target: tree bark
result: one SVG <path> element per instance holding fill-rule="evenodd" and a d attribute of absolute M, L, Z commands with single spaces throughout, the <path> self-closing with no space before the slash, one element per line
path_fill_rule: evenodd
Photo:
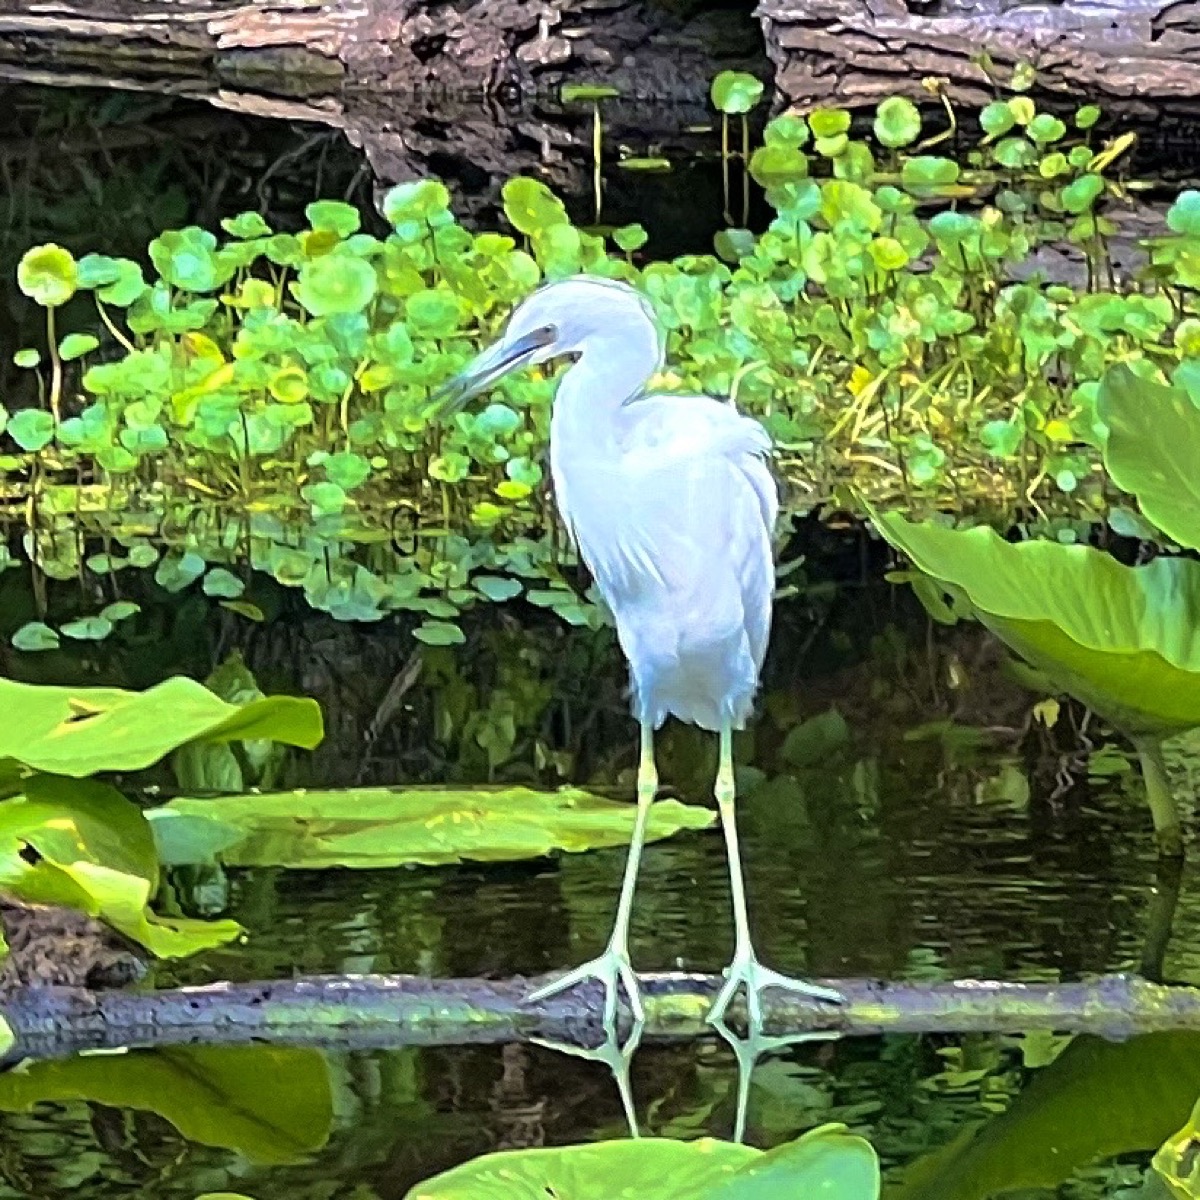
<path fill-rule="evenodd" d="M 1125 118 L 1153 118 L 1168 110 L 1183 114 L 1200 109 L 1200 4 L 1193 0 L 1065 0 L 1059 3 L 1042 0 L 773 0 L 760 0 L 758 11 L 779 90 L 788 98 L 814 105 L 830 103 L 860 107 L 896 93 L 929 99 L 923 79 L 939 79 L 952 101 L 979 106 L 995 98 L 995 81 L 1007 82 L 1018 63 L 1027 62 L 1036 69 L 1038 90 L 1077 102 L 1094 101 L 1118 109 Z M 978 61 L 985 55 L 992 61 L 991 78 Z"/>
<path fill-rule="evenodd" d="M 17 988 L 0 1002 L 0 1012 L 17 1036 L 7 1060 L 64 1055 L 86 1049 L 206 1042 L 242 1043 L 260 1041 L 345 1047 L 504 1043 L 534 1038 L 587 1044 L 602 1040 L 600 985 L 589 985 L 534 1005 L 525 998 L 543 980 L 428 979 L 411 976 L 342 976 L 264 983 L 210 985 L 147 993 L 56 987 Z M 830 1006 L 771 990 L 764 999 L 768 1033 L 783 1035 L 816 1032 L 857 1035 L 903 1032 L 1017 1032 L 1034 1028 L 1093 1033 L 1116 1039 L 1164 1029 L 1200 1029 L 1200 989 L 1157 985 L 1129 976 L 1105 976 L 1089 982 L 1052 985 L 967 981 L 927 984 L 822 979 L 846 997 L 845 1006 Z M 672 973 L 643 976 L 648 1040 L 685 1040 L 712 1033 L 703 1018 L 721 982 L 718 976 Z"/>
<path fill-rule="evenodd" d="M 761 39 L 748 15 L 740 22 L 741 36 L 731 36 L 730 16 L 696 11 L 696 0 L 652 7 L 641 0 L 299 0 L 67 0 L 0 0 L 0 62 L 35 68 L 105 72 L 113 81 L 174 83 L 175 89 L 242 90 L 298 98 L 410 94 L 430 89 L 460 93 L 532 93 L 584 75 L 618 88 L 625 97 L 664 99 L 702 98 L 714 65 L 727 60 L 765 69 Z"/>

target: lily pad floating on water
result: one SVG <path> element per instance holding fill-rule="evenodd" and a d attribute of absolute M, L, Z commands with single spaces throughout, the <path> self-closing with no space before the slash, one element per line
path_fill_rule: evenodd
<path fill-rule="evenodd" d="M 877 1200 L 881 1186 L 878 1160 L 870 1144 L 841 1125 L 831 1124 L 815 1128 L 796 1141 L 766 1152 L 748 1146 L 706 1138 L 688 1142 L 654 1138 L 611 1141 L 588 1145 L 506 1151 L 484 1155 L 414 1187 L 405 1200 L 540 1200 L 555 1196 L 577 1200 L 610 1200 L 621 1195 L 643 1200 L 831 1200 Z"/>
<path fill-rule="evenodd" d="M 1162 738 L 1200 725 L 1200 562 L 1163 556 L 1142 567 L 1127 567 L 1096 548 L 1039 540 L 1010 544 L 988 527 L 955 530 L 934 523 L 913 524 L 898 515 L 870 514 L 883 535 L 952 596 L 967 602 L 979 620 L 1025 660 L 1132 738 L 1139 751 L 1161 850 L 1180 854 L 1182 845 L 1175 805 L 1167 791 L 1159 744 Z"/>
<path fill-rule="evenodd" d="M 32 769 L 79 779 L 102 771 L 142 770 L 182 745 L 197 741 L 269 740 L 310 749 L 324 736 L 320 708 L 314 700 L 276 695 L 241 705 L 227 703 L 197 682 L 179 675 L 141 693 L 109 688 L 80 688 L 31 685 L 0 679 L 0 769 L 12 761 Z"/>
<path fill-rule="evenodd" d="M 380 788 L 247 794 L 209 799 L 179 798 L 148 813 L 163 863 L 180 864 L 218 860 L 229 866 L 274 866 L 318 869 L 335 867 L 386 868 L 404 864 L 431 866 L 456 864 L 465 860 L 504 861 L 540 857 L 556 851 L 575 852 L 626 845 L 631 837 L 636 808 L 631 804 L 608 800 L 574 788 L 546 792 L 517 787 L 504 789 Z M 648 840 L 659 840 L 681 830 L 708 828 L 716 818 L 710 810 L 669 799 L 654 803 L 648 820 Z"/>

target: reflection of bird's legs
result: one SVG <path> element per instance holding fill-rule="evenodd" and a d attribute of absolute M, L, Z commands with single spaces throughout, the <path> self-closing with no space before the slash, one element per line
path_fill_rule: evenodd
<path fill-rule="evenodd" d="M 531 995 L 530 1000 L 535 1002 L 560 993 L 592 977 L 603 983 L 606 989 L 604 1019 L 606 1029 L 611 1028 L 615 1021 L 619 985 L 624 984 L 635 1023 L 645 1019 L 638 982 L 631 965 L 628 947 L 628 928 L 649 812 L 658 784 L 653 748 L 653 728 L 644 722 L 641 726 L 641 748 L 637 784 L 637 812 L 632 840 L 626 864 L 614 927 L 607 948 L 603 954 L 571 971 Z"/>
<path fill-rule="evenodd" d="M 814 1041 L 836 1040 L 840 1035 L 834 1032 L 816 1032 L 778 1037 L 768 1037 L 752 1031 L 746 1039 L 742 1039 L 721 1022 L 714 1022 L 714 1028 L 733 1050 L 738 1066 L 738 1083 L 734 1135 L 734 1141 L 740 1143 L 744 1140 L 749 1101 L 749 1094 L 753 1071 L 760 1057 L 792 1046 Z"/>
<path fill-rule="evenodd" d="M 640 1137 L 633 1097 L 630 1075 L 632 1057 L 640 1045 L 644 1028 L 643 1021 L 635 1021 L 627 1039 L 622 1043 L 618 1043 L 615 1028 L 607 1027 L 605 1040 L 599 1047 L 589 1048 L 535 1038 L 530 1039 L 534 1044 L 589 1061 L 601 1062 L 608 1067 L 613 1076 L 631 1137 L 635 1139 Z"/>
<path fill-rule="evenodd" d="M 753 949 L 749 928 L 735 816 L 735 791 L 732 752 L 732 730 L 727 722 L 720 730 L 720 760 L 715 789 L 728 854 L 735 925 L 735 950 L 732 962 L 726 972 L 726 981 L 708 1014 L 710 1024 L 721 1022 L 740 985 L 745 985 L 751 1035 L 759 1034 L 763 1027 L 761 993 L 768 987 L 778 987 L 823 1001 L 842 1003 L 844 998 L 835 991 L 785 976 L 761 965 Z"/>

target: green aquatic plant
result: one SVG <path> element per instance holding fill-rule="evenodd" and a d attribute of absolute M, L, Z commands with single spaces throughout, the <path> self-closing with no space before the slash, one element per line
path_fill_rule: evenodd
<path fill-rule="evenodd" d="M 860 137 L 845 109 L 782 114 L 766 125 L 761 146 L 741 150 L 774 215 L 765 231 L 723 230 L 714 254 L 634 265 L 647 231 L 631 225 L 604 238 L 573 226 L 559 197 L 533 178 L 510 179 L 502 191 L 509 232 L 471 232 L 455 221 L 446 187 L 432 179 L 399 185 L 381 203 L 386 228 L 371 233 L 354 207 L 330 200 L 308 206 L 306 229 L 281 233 L 253 212 L 225 219 L 220 234 L 194 227 L 165 232 L 150 245 L 151 274 L 134 261 L 41 246 L 21 264 L 23 287 L 47 312 L 46 354 L 28 346 L 17 357 L 37 377 L 42 403 L 0 415 L 0 568 L 28 563 L 39 582 L 39 612 L 10 634 L 23 650 L 47 650 L 136 630 L 138 586 L 199 593 L 252 621 L 267 616 L 259 585 L 268 577 L 340 620 L 377 621 L 401 614 L 426 645 L 462 644 L 461 614 L 481 605 L 531 603 L 575 624 L 600 624 L 600 611 L 571 584 L 572 551 L 549 502 L 545 455 L 553 372 L 504 379 L 481 409 L 438 420 L 428 400 L 494 333 L 516 303 L 542 282 L 582 272 L 631 281 L 649 298 L 667 339 L 668 364 L 655 389 L 730 395 L 772 433 L 789 515 L 855 509 L 854 490 L 916 516 L 942 507 L 1075 540 L 1108 516 L 1098 386 L 1112 362 L 1192 369 L 1196 206 L 1185 192 L 1172 210 L 1144 280 L 1114 285 L 1107 264 L 1109 174 L 1132 139 L 1095 144 L 1092 106 L 1063 122 L 1022 94 L 983 110 L 978 141 L 953 159 L 935 153 L 943 139 L 906 100 L 884 100 Z M 1066 240 L 1090 264 L 1087 290 L 1046 282 L 1027 269 L 1041 247 Z M 55 342 L 54 305 L 68 287 L 95 305 L 95 335 Z M 743 77 L 720 77 L 712 98 L 724 116 L 745 116 L 759 95 Z M 52 610 L 47 583 L 80 580 L 95 603 L 65 620 Z"/>
<path fill-rule="evenodd" d="M 797 1140 L 767 1152 L 743 1145 L 706 1138 L 686 1142 L 655 1138 L 607 1141 L 595 1144 L 496 1152 L 477 1158 L 413 1187 L 406 1200 L 471 1200 L 484 1195 L 500 1200 L 540 1200 L 551 1195 L 583 1200 L 629 1194 L 651 1200 L 752 1200 L 819 1195 L 827 1200 L 877 1200 L 880 1189 L 879 1162 L 869 1143 L 840 1124 L 818 1126 Z"/>
<path fill-rule="evenodd" d="M 523 788 L 363 788 L 338 791 L 308 790 L 199 799 L 179 797 L 148 813 L 161 860 L 169 864 L 217 861 L 230 866 L 268 866 L 314 869 L 335 867 L 384 868 L 410 864 L 433 866 L 471 861 L 503 861 L 539 857 L 559 851 L 571 853 L 628 844 L 635 816 L 632 806 L 568 787 L 551 793 Z M 657 841 L 685 829 L 709 829 L 716 819 L 711 810 L 669 799 L 656 802 L 650 813 L 647 837 Z"/>
<path fill-rule="evenodd" d="M 320 710 L 314 701 L 288 697 L 256 697 L 243 704 L 229 704 L 193 680 L 179 676 L 141 693 L 108 688 L 47 687 L 0 680 L 0 707 L 6 716 L 0 740 L 0 889 L 26 901 L 74 908 L 99 918 L 160 957 L 181 957 L 228 942 L 242 933 L 235 921 L 205 921 L 159 916 L 150 907 L 159 889 L 160 865 L 152 830 L 142 810 L 110 784 L 90 777 L 101 773 L 138 771 L 191 746 L 270 741 L 312 748 L 323 736 Z"/>
<path fill-rule="evenodd" d="M 1139 754 L 1160 850 L 1166 854 L 1182 854 L 1182 833 L 1162 758 L 1162 738 L 1200 726 L 1200 562 L 1164 555 L 1141 567 L 1127 567 L 1100 549 L 1039 539 L 1012 544 L 987 527 L 956 529 L 932 522 L 913 524 L 898 514 L 874 514 L 875 527 L 912 561 L 925 580 L 922 591 L 932 612 L 950 622 L 969 612 L 1061 690 L 1075 696 L 1132 739 Z"/>

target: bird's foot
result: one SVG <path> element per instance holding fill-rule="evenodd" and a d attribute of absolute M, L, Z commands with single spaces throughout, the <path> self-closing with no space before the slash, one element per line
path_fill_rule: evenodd
<path fill-rule="evenodd" d="M 604 953 L 537 990 L 528 997 L 531 1002 L 537 1002 L 559 994 L 590 979 L 596 979 L 605 986 L 604 1026 L 607 1031 L 614 1028 L 620 987 L 624 986 L 634 1023 L 644 1022 L 644 1012 L 637 977 L 632 968 L 627 949 L 611 943 Z"/>
<path fill-rule="evenodd" d="M 751 950 L 743 950 L 736 953 L 732 963 L 725 973 L 726 981 L 706 1017 L 709 1024 L 716 1025 L 723 1023 L 725 1015 L 739 988 L 744 986 L 750 1028 L 753 1034 L 759 1034 L 763 1028 L 761 995 L 768 988 L 780 988 L 812 999 L 834 1004 L 845 1004 L 845 998 L 836 991 L 784 975 L 762 965 Z"/>

